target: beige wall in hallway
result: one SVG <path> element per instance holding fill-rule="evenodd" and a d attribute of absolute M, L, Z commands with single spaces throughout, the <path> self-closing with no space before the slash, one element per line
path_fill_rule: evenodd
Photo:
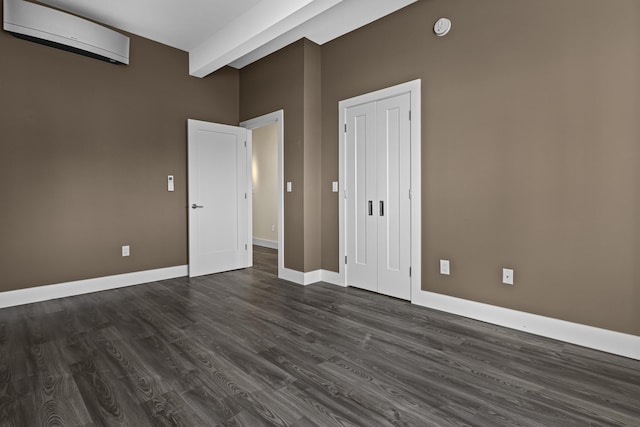
<path fill-rule="evenodd" d="M 253 203 L 253 238 L 273 242 L 278 242 L 278 176 L 277 172 L 278 160 L 278 139 L 277 124 L 273 123 L 253 130 L 252 145 Z"/>

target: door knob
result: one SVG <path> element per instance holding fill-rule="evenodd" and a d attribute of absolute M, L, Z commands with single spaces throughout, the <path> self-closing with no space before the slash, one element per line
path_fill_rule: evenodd
<path fill-rule="evenodd" d="M 198 205 L 194 203 L 194 204 L 191 205 L 191 208 L 194 209 L 200 208 L 204 208 L 204 206 L 200 205 Z"/>

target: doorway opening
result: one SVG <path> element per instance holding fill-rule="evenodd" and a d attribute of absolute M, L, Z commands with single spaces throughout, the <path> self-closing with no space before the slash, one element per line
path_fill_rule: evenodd
<path fill-rule="evenodd" d="M 284 135 L 284 111 L 281 110 L 242 122 L 240 126 L 251 130 L 253 135 L 251 159 L 253 203 L 253 244 L 262 248 L 270 248 L 277 251 L 277 265 L 278 277 L 282 277 L 284 268 L 284 220 L 283 216 L 284 208 L 284 199 L 283 195 L 284 187 L 284 151 L 283 147 Z"/>
<path fill-rule="evenodd" d="M 253 245 L 274 249 L 278 249 L 278 239 L 277 228 L 278 212 L 277 203 L 278 199 L 277 166 L 278 149 L 277 138 L 277 123 L 273 123 L 253 129 L 252 142 L 252 161 L 251 165 L 252 173 L 253 219 Z"/>

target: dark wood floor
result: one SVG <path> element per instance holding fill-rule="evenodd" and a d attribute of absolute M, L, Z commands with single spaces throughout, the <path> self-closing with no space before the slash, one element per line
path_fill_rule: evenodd
<path fill-rule="evenodd" d="M 640 426 L 640 362 L 550 340 L 415 306 L 405 302 L 354 289 L 322 284 L 303 287 L 276 279 L 275 251 L 255 248 L 255 268 L 194 279 L 183 278 L 0 310 L 0 426 L 87 426 L 92 425 L 169 426 L 327 426 L 340 425 L 363 426 L 405 425 L 418 426 Z"/>

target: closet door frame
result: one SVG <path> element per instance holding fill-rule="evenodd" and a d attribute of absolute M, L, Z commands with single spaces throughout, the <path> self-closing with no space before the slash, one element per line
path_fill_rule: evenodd
<path fill-rule="evenodd" d="M 411 272 L 411 301 L 417 296 L 421 289 L 421 249 L 422 243 L 421 220 L 421 79 L 412 81 L 344 100 L 339 102 L 339 203 L 339 284 L 347 287 L 345 258 L 346 252 L 346 218 L 345 214 L 346 202 L 346 160 L 346 134 L 345 130 L 347 109 L 354 106 L 395 96 L 410 93 L 411 115 L 410 133 L 411 137 Z"/>

